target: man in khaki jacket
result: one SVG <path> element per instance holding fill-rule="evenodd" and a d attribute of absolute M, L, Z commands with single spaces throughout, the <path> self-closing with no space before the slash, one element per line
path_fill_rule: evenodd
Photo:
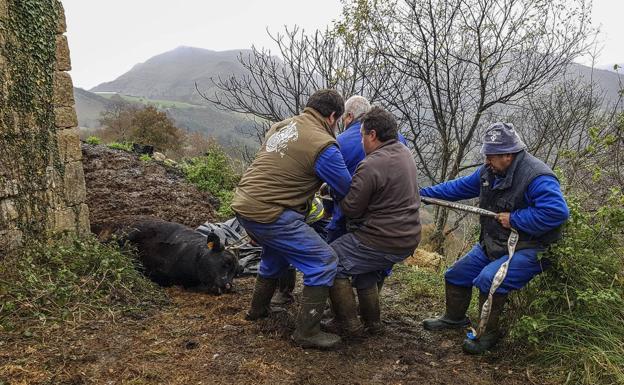
<path fill-rule="evenodd" d="M 338 336 L 320 331 L 320 319 L 337 270 L 337 258 L 331 247 L 305 222 L 305 217 L 315 193 L 324 181 L 330 186 L 336 200 L 340 201 L 348 191 L 351 178 L 336 144 L 334 129 L 344 110 L 344 100 L 340 94 L 332 90 L 321 90 L 314 93 L 309 99 L 303 113 L 276 124 L 268 131 L 265 140 L 254 161 L 244 174 L 236 190 L 232 207 L 247 233 L 264 248 L 250 308 L 246 319 L 254 320 L 268 316 L 271 297 L 275 290 L 278 278 L 292 265 L 304 274 L 304 286 L 296 329 L 293 335 L 295 342 L 304 347 L 331 348 L 341 340 Z"/>

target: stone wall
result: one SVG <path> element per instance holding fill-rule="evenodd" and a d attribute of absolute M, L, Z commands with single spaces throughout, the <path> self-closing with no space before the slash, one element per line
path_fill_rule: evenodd
<path fill-rule="evenodd" d="M 71 77 L 68 72 L 71 68 L 64 11 L 59 0 L 0 0 L 0 257 L 7 251 L 31 239 L 44 239 L 54 233 L 64 231 L 83 233 L 89 230 L 88 208 L 85 203 L 86 195 Z"/>

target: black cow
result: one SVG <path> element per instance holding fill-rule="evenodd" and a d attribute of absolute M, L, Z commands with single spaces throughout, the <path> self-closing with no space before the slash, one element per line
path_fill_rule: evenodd
<path fill-rule="evenodd" d="M 217 235 L 210 233 L 207 237 L 183 225 L 151 218 L 142 218 L 116 232 L 119 241 L 123 243 L 127 242 L 136 247 L 147 276 L 161 286 L 179 285 L 201 291 L 217 294 L 232 291 L 232 282 L 239 269 L 238 261 L 235 255 L 229 251 L 224 249 Z"/>

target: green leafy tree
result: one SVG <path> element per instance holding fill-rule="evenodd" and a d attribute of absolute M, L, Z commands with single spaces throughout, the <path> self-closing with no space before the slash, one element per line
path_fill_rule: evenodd
<path fill-rule="evenodd" d="M 132 127 L 131 132 L 131 140 L 138 143 L 153 145 L 157 149 L 161 151 L 179 151 L 183 142 L 183 134 L 179 128 L 177 128 L 167 114 L 151 106 L 149 106 L 134 112 L 131 122 Z"/>

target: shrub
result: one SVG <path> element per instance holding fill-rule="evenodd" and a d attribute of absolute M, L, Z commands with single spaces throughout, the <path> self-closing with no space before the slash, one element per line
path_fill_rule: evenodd
<path fill-rule="evenodd" d="M 86 139 L 86 143 L 90 144 L 91 145 L 97 145 L 101 144 L 101 139 L 95 136 L 90 136 Z"/>
<path fill-rule="evenodd" d="M 112 142 L 106 145 L 112 149 L 122 150 L 124 151 L 131 152 L 132 150 L 132 143 L 128 142 L 121 142 L 123 143 L 116 142 Z"/>
<path fill-rule="evenodd" d="M 158 304 L 162 304 L 165 298 L 163 292 L 139 272 L 131 252 L 120 250 L 116 245 L 99 243 L 92 235 L 81 240 L 73 236 L 63 236 L 50 244 L 36 243 L 0 261 L 0 328 L 9 331 L 19 326 L 24 326 L 25 321 L 39 321 L 41 325 L 51 322 L 81 319 L 103 313 L 125 312 L 146 309 Z"/>
<path fill-rule="evenodd" d="M 139 158 L 139 160 L 143 161 L 144 162 L 148 162 L 152 160 L 152 157 L 148 154 L 141 154 Z"/>
<path fill-rule="evenodd" d="M 219 199 L 220 205 L 218 212 L 219 216 L 223 218 L 229 217 L 233 215 L 230 205 L 233 198 L 233 191 L 241 177 L 234 169 L 231 158 L 217 145 L 212 145 L 210 149 L 202 156 L 186 160 L 182 166 L 186 179 L 198 187 L 201 191 L 207 191 Z"/>
<path fill-rule="evenodd" d="M 624 298 L 624 247 L 622 243 L 622 230 L 624 226 L 624 196 L 619 190 L 613 190 L 610 199 L 594 211 L 584 211 L 578 199 L 572 197 L 568 199 L 571 215 L 562 240 L 545 255 L 554 263 L 550 270 L 534 279 L 527 288 L 519 293 L 516 304 L 520 311 L 513 314 L 518 318 L 512 330 L 512 337 L 525 348 L 528 359 L 553 368 L 558 381 L 567 378 L 567 383 L 588 384 L 624 384 Z"/>

